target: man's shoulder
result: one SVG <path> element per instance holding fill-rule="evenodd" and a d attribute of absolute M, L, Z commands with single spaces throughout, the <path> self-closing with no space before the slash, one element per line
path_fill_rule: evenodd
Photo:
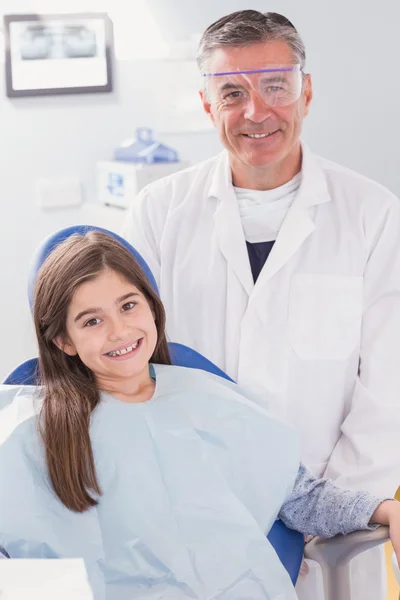
<path fill-rule="evenodd" d="M 375 200 L 381 202 L 386 199 L 388 203 L 398 202 L 397 197 L 387 188 L 381 184 L 358 172 L 333 161 L 316 155 L 316 160 L 323 171 L 331 192 L 337 192 L 341 194 L 348 192 L 353 198 L 359 197 L 360 200 Z"/>
<path fill-rule="evenodd" d="M 201 187 L 206 188 L 212 177 L 215 168 L 221 157 L 221 153 L 208 159 L 157 180 L 146 186 L 145 191 L 149 196 L 153 196 L 157 198 L 166 194 L 171 200 L 176 192 L 181 197 L 190 190 L 194 190 Z"/>

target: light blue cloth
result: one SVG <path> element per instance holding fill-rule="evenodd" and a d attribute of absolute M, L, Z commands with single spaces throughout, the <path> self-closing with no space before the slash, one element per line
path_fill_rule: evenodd
<path fill-rule="evenodd" d="M 294 600 L 296 596 L 289 578 L 266 537 L 284 502 L 290 497 L 299 467 L 298 442 L 293 430 L 244 397 L 239 387 L 215 376 L 191 369 L 156 365 L 156 392 L 151 401 L 128 405 L 104 393 L 92 417 L 91 436 L 97 473 L 103 494 L 97 507 L 79 515 L 66 509 L 52 492 L 48 478 L 41 443 L 37 431 L 37 415 L 41 404 L 36 388 L 0 386 L 0 542 L 12 557 L 84 557 L 96 600 L 198 600 Z"/>

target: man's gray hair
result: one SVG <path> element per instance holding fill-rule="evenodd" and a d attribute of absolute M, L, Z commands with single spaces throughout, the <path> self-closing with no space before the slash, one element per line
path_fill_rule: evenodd
<path fill-rule="evenodd" d="M 197 54 L 197 62 L 201 73 L 205 73 L 210 58 L 216 48 L 246 46 L 266 42 L 282 40 L 286 42 L 291 49 L 293 54 L 294 62 L 304 68 L 306 59 L 305 47 L 302 39 L 293 25 L 287 18 L 277 13 L 270 12 L 264 13 L 253 10 L 242 10 L 230 14 L 218 20 L 207 28 L 200 41 Z"/>

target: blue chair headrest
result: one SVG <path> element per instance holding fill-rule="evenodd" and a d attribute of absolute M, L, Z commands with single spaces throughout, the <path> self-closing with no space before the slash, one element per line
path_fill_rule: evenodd
<path fill-rule="evenodd" d="M 62 229 L 48 236 L 41 244 L 35 253 L 29 273 L 28 282 L 28 297 L 31 310 L 33 309 L 33 305 L 34 291 L 38 272 L 45 260 L 56 246 L 74 234 L 84 235 L 90 231 L 101 231 L 113 237 L 127 248 L 137 260 L 154 290 L 159 295 L 157 284 L 151 271 L 144 259 L 141 256 L 129 243 L 117 234 L 106 229 L 100 227 L 88 225 L 78 225 Z"/>

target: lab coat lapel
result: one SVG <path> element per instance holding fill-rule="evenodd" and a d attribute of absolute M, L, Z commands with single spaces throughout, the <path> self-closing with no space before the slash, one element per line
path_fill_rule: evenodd
<path fill-rule="evenodd" d="M 281 269 L 301 247 L 305 240 L 311 235 L 315 228 L 314 220 L 315 210 L 315 205 L 325 203 L 331 200 L 323 171 L 309 149 L 303 143 L 302 148 L 303 155 L 302 162 L 302 179 L 298 193 L 282 225 L 276 241 L 257 281 L 258 287 L 265 283 Z"/>
<path fill-rule="evenodd" d="M 254 285 L 246 244 L 241 223 L 237 200 L 232 186 L 231 173 L 227 154 L 223 152 L 220 157 L 215 169 L 210 189 L 209 196 L 218 199 L 219 205 L 215 214 L 215 219 L 216 231 L 218 238 L 219 246 L 229 265 L 234 271 L 237 278 L 243 287 L 246 293 L 250 296 Z"/>
<path fill-rule="evenodd" d="M 307 207 L 300 207 L 294 211 L 292 207 L 288 213 L 279 233 L 276 241 L 257 281 L 259 283 L 265 282 L 275 275 L 290 259 L 299 249 L 303 243 L 314 230 L 315 226 L 313 220 Z"/>

